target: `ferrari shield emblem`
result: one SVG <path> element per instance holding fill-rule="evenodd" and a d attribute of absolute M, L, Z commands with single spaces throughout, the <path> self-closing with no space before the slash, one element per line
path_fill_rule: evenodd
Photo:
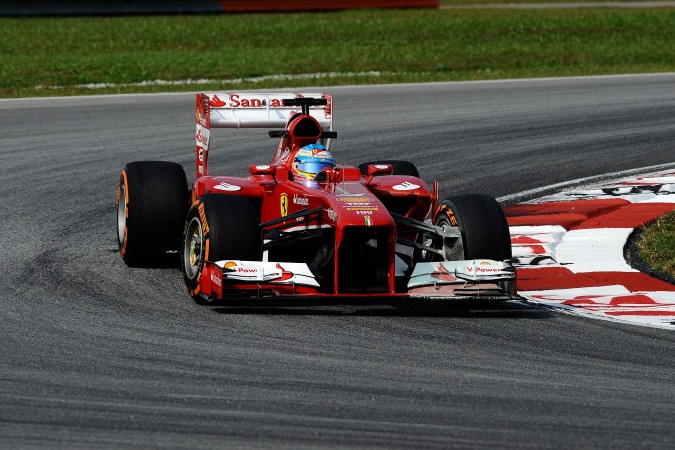
<path fill-rule="evenodd" d="M 288 199 L 287 194 L 283 193 L 282 193 L 280 197 L 280 202 L 281 216 L 284 217 L 288 214 Z"/>

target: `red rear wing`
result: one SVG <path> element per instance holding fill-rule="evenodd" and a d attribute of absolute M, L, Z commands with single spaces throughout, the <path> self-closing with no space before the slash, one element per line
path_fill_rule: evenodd
<path fill-rule="evenodd" d="M 211 128 L 277 128 L 286 126 L 289 118 L 293 115 L 300 112 L 298 106 L 283 106 L 283 100 L 297 98 L 324 98 L 328 101 L 326 105 L 314 106 L 309 107 L 309 114 L 316 119 L 324 130 L 332 130 L 332 97 L 326 94 L 316 93 L 305 93 L 301 94 L 287 93 L 271 93 L 267 94 L 253 93 L 240 94 L 234 93 L 201 93 L 196 95 L 196 174 L 197 178 L 208 175 L 208 165 L 207 165 Z"/>

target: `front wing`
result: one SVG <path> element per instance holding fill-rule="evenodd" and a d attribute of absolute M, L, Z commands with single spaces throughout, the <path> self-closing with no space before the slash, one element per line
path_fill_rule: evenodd
<path fill-rule="evenodd" d="M 207 300 L 239 298 L 243 299 L 329 297 L 364 297 L 363 293 L 356 294 L 330 293 L 325 292 L 306 264 L 300 263 L 224 260 L 205 263 L 201 279 L 201 295 Z M 407 292 L 397 293 L 368 293 L 367 297 L 419 298 L 423 299 L 462 300 L 472 299 L 483 300 L 507 300 L 517 298 L 515 269 L 511 263 L 482 259 L 482 260 L 426 262 L 416 264 L 407 284 Z"/>

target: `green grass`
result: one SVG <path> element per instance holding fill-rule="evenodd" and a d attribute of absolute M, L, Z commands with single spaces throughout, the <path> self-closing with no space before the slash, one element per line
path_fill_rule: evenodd
<path fill-rule="evenodd" d="M 363 10 L 321 13 L 179 16 L 49 18 L 0 18 L 0 97 L 9 97 L 166 91 L 185 91 L 376 83 L 468 80 L 675 71 L 675 9 L 642 10 L 438 10 L 421 10 Z M 166 80 L 209 79 L 215 83 L 197 86 L 119 86 L 97 89 L 77 87 L 89 83 L 131 84 L 156 79 Z M 306 74 L 336 72 L 337 76 L 315 79 L 250 81 L 251 77 L 279 74 Z M 244 78 L 242 83 L 217 81 Z M 379 76 L 368 75 L 369 71 L 379 71 Z"/>
<path fill-rule="evenodd" d="M 441 0 L 440 5 L 457 5 L 490 4 L 517 3 L 519 4 L 524 3 L 593 3 L 608 2 L 612 3 L 629 2 L 648 2 L 652 0 Z"/>
<path fill-rule="evenodd" d="M 645 228 L 637 245 L 641 256 L 650 267 L 655 270 L 675 277 L 675 211 L 661 217 Z"/>

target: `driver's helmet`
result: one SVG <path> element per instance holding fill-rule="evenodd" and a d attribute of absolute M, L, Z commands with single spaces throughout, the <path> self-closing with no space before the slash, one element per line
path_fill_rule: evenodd
<path fill-rule="evenodd" d="M 309 144 L 298 150 L 294 157 L 291 168 L 295 181 L 312 181 L 320 171 L 326 168 L 335 168 L 335 161 L 330 151 L 320 144 Z"/>

